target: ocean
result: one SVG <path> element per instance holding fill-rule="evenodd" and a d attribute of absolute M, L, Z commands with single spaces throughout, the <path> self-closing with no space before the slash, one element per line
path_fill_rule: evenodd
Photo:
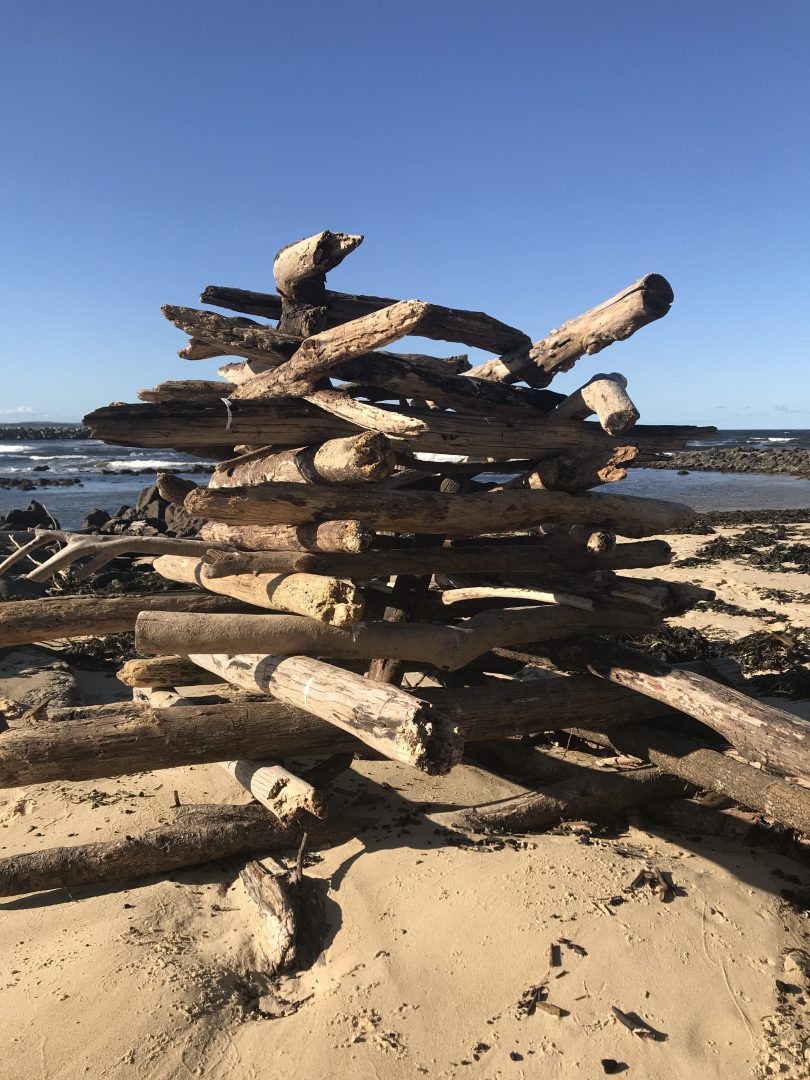
<path fill-rule="evenodd" d="M 133 505 L 139 491 L 154 481 L 156 471 L 175 468 L 188 477 L 204 482 L 204 476 L 185 471 L 196 465 L 212 466 L 213 462 L 170 450 L 147 450 L 113 446 L 94 440 L 22 440 L 14 438 L 14 427 L 0 425 L 0 477 L 36 479 L 40 477 L 77 478 L 82 486 L 43 488 L 32 491 L 0 488 L 0 515 L 27 506 L 32 498 L 43 503 L 64 528 L 75 529 L 91 508 L 97 507 L 113 514 L 121 505 Z M 691 472 L 686 477 L 669 470 L 631 469 L 626 479 L 610 486 L 611 493 L 622 493 L 684 502 L 699 510 L 810 508 L 810 480 L 780 475 Z M 710 437 L 688 444 L 691 449 L 740 445 L 751 449 L 810 448 L 810 430 L 760 430 L 720 430 Z M 47 466 L 47 472 L 35 471 L 37 466 Z M 125 470 L 138 470 L 141 475 L 131 475 Z"/>

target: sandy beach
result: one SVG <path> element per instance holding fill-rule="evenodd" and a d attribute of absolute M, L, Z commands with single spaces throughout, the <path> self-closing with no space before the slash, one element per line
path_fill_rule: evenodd
<path fill-rule="evenodd" d="M 622 1072 L 648 1080 L 807 1075 L 810 1026 L 807 923 L 810 871 L 800 849 L 756 826 L 752 816 L 716 816 L 721 836 L 662 824 L 640 809 L 610 827 L 504 837 L 474 833 L 463 816 L 464 808 L 526 790 L 466 762 L 441 779 L 389 762 L 358 761 L 333 784 L 333 804 L 352 823 L 353 839 L 309 857 L 305 871 L 317 884 L 324 941 L 310 969 L 274 982 L 266 977 L 261 919 L 238 878 L 240 860 L 104 887 L 34 894 L 0 902 L 0 947 L 7 960 L 3 980 L 5 1078 L 131 1077 L 437 1077 L 599 1076 Z M 85 783 L 52 783 L 7 790 L 0 795 L 2 855 L 129 834 L 168 819 L 176 790 L 182 802 L 245 802 L 246 793 L 217 765 L 163 770 Z M 683 566 L 708 542 L 739 537 L 751 525 L 737 525 L 708 535 L 668 536 L 677 554 L 660 576 L 715 588 L 718 602 L 672 622 L 716 642 L 737 640 L 760 630 L 806 647 L 809 605 L 804 574 L 759 568 L 745 555 Z M 0 677 L 0 697 L 32 704 L 58 692 L 88 704 L 130 697 L 112 672 L 65 667 L 58 650 L 6 650 Z M 641 869 L 656 867 L 671 875 L 676 894 L 664 904 L 648 889 L 629 889 Z M 545 982 L 559 1016 L 531 1006 L 533 988 Z M 612 1008 L 643 1019 L 651 1037 L 640 1037 L 621 1023 Z M 810 717 L 810 702 L 778 696 L 779 706 Z M 792 523 L 787 544 L 807 544 L 810 526 Z M 549 946 L 560 943 L 561 966 L 549 968 Z"/>

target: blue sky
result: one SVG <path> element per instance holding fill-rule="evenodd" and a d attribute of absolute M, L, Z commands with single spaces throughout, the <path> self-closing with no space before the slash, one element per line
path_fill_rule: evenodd
<path fill-rule="evenodd" d="M 810 5 L 804 0 L 655 3 L 412 1 L 406 5 L 374 2 L 210 3 L 206 1 L 27 3 L 5 1 L 0 7 L 0 82 L 4 96 L 0 242 L 3 371 L 0 420 L 77 417 L 167 378 L 214 377 L 216 361 L 191 364 L 175 356 L 185 339 L 158 313 L 161 302 L 194 304 L 208 282 L 272 291 L 272 257 L 282 244 L 324 228 L 366 234 L 365 244 L 329 277 L 332 287 L 486 310 L 538 337 L 650 271 L 666 275 L 677 297 L 671 315 L 557 380 L 554 388 L 572 389 L 599 369 L 624 371 L 644 420 L 758 427 L 810 427 L 809 309 Z"/>

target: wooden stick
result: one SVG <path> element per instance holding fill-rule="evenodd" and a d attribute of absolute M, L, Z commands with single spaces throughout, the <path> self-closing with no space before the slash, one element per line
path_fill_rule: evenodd
<path fill-rule="evenodd" d="M 30 555 L 34 551 L 50 543 L 58 542 L 57 538 L 47 536 L 43 533 L 37 533 L 34 537 L 18 548 L 5 558 L 0 564 L 0 576 L 19 562 Z"/>
<path fill-rule="evenodd" d="M 193 620 L 171 611 L 144 613 L 138 621 L 137 646 L 141 653 L 192 655 L 205 648 L 215 652 L 321 655 L 337 659 L 393 658 L 430 664 L 443 670 L 457 670 L 494 647 L 521 644 L 586 633 L 619 635 L 647 631 L 660 625 L 658 617 L 633 611 L 601 610 L 592 612 L 549 606 L 487 611 L 453 626 L 430 623 L 360 623 L 351 627 L 339 627 L 300 617 L 280 615 L 247 615 L 236 617 L 215 617 Z"/>
<path fill-rule="evenodd" d="M 530 345 L 530 338 L 524 333 L 481 312 L 468 311 L 429 304 L 429 310 L 419 328 L 419 334 L 427 338 L 464 343 L 468 346 L 499 354 Z M 281 299 L 271 294 L 212 285 L 206 287 L 200 298 L 202 303 L 272 319 L 281 317 Z M 327 326 L 335 326 L 397 303 L 393 298 L 353 295 L 326 290 Z"/>
<path fill-rule="evenodd" d="M 576 496 L 563 492 L 514 490 L 449 496 L 439 493 L 416 491 L 370 491 L 359 487 L 350 492 L 328 486 L 275 483 L 248 487 L 216 490 L 197 488 L 187 495 L 183 504 L 189 513 L 230 524 L 298 524 L 327 519 L 344 519 L 354 515 L 376 529 L 471 537 L 485 532 L 525 528 L 551 521 L 565 521 L 570 524 L 598 522 L 608 524 L 623 536 L 641 537 L 687 526 L 694 518 L 693 510 L 682 504 L 640 498 L 586 493 Z"/>
<path fill-rule="evenodd" d="M 219 762 L 224 769 L 263 806 L 282 822 L 292 821 L 300 817 L 303 810 L 317 818 L 324 818 L 326 814 L 326 804 L 321 793 L 311 784 L 272 760 L 256 761 L 240 759 Z"/>
<path fill-rule="evenodd" d="M 600 677 L 642 693 L 694 717 L 726 738 L 743 756 L 791 776 L 810 779 L 810 723 L 792 714 L 766 705 L 735 690 L 717 683 L 697 673 L 677 668 L 628 648 L 605 642 L 590 642 L 585 646 L 575 646 L 555 651 L 554 656 L 568 665 L 579 666 Z"/>
<path fill-rule="evenodd" d="M 222 355 L 236 355 L 258 360 L 269 366 L 277 366 L 287 361 L 296 350 L 300 341 L 300 337 L 255 322 L 249 319 L 224 317 L 216 313 L 172 305 L 161 305 L 161 313 L 171 322 L 180 329 L 192 336 L 193 340 L 204 345 L 217 347 Z M 192 359 L 186 350 L 186 358 Z"/>
<path fill-rule="evenodd" d="M 181 613 L 185 611 L 210 612 L 245 611 L 245 605 L 235 601 L 201 592 L 184 591 L 153 594 L 131 594 L 114 597 L 90 596 L 26 600 L 0 605 L 0 647 L 86 636 L 98 636 L 132 630 L 139 612 L 165 608 Z"/>
<path fill-rule="evenodd" d="M 140 833 L 111 841 L 46 849 L 0 859 L 0 895 L 6 896 L 166 873 L 173 870 L 257 851 L 287 850 L 296 846 L 301 836 L 301 825 L 281 825 L 259 805 L 182 807 L 174 809 L 171 821 Z M 346 825 L 325 825 L 307 829 L 313 842 L 322 846 L 344 841 L 348 831 Z"/>
<path fill-rule="evenodd" d="M 270 549 L 284 552 L 333 553 L 356 555 L 366 551 L 374 540 L 375 534 L 362 523 L 354 520 L 335 520 L 315 524 L 271 526 L 230 526 L 215 522 L 209 522 L 202 526 L 200 535 L 214 546 L 229 546 L 250 550 Z"/>
<path fill-rule="evenodd" d="M 592 599 L 563 592 L 551 592 L 528 588 L 488 586 L 471 586 L 442 590 L 441 599 L 443 604 L 448 605 L 469 601 L 490 600 L 496 601 L 525 600 L 548 604 L 557 604 L 589 611 L 594 610 L 595 605 Z"/>
<path fill-rule="evenodd" d="M 88 557 L 93 559 L 95 570 L 124 554 L 166 554 L 201 557 L 212 547 L 211 543 L 163 536 L 148 537 L 122 536 L 70 535 L 68 545 L 43 562 L 26 576 L 27 580 L 38 582 L 46 581 L 60 571 L 72 565 L 77 561 Z M 102 556 L 102 560 L 96 561 L 95 556 Z"/>
<path fill-rule="evenodd" d="M 755 769 L 725 754 L 682 738 L 658 727 L 633 724 L 614 729 L 605 737 L 617 751 L 647 759 L 662 771 L 679 777 L 700 789 L 715 792 L 733 800 L 803 834 L 810 834 L 810 793 L 801 785 L 787 782 L 761 770 Z M 590 737 L 592 733 L 582 731 L 583 736 Z"/>
<path fill-rule="evenodd" d="M 232 383 L 220 380 L 203 380 L 174 380 L 161 382 L 154 387 L 140 390 L 137 396 L 140 401 L 157 403 L 192 402 L 215 403 L 229 397 L 233 389 Z M 182 350 L 187 354 L 190 350 Z"/>
<path fill-rule="evenodd" d="M 640 414 L 626 393 L 627 378 L 618 373 L 595 375 L 590 381 L 559 404 L 549 418 L 552 421 L 560 419 L 583 419 L 596 413 L 603 430 L 612 435 L 625 434 L 634 426 Z"/>
<path fill-rule="evenodd" d="M 281 657 L 261 655 L 218 655 L 210 654 L 192 654 L 192 661 L 230 682 L 249 690 L 270 695 L 285 704 L 306 710 L 351 734 L 391 759 L 405 762 L 431 774 L 446 773 L 460 758 L 462 745 L 457 729 L 429 706 L 396 687 L 372 683 L 358 675 L 303 656 Z"/>
<path fill-rule="evenodd" d="M 361 581 L 398 575 L 424 576 L 434 574 L 452 576 L 474 573 L 489 573 L 495 568 L 504 575 L 537 574 L 540 570 L 555 572 L 566 571 L 588 573 L 597 570 L 616 570 L 666 565 L 671 560 L 671 548 L 664 541 L 656 540 L 622 543 L 607 551 L 588 554 L 590 550 L 573 542 L 569 545 L 544 543 L 547 538 L 538 538 L 535 544 L 518 545 L 496 544 L 491 539 L 488 545 L 420 548 L 390 548 L 382 550 L 366 550 L 362 555 L 306 553 L 299 551 L 208 552 L 203 560 L 212 576 L 250 572 L 290 573 L 305 572 L 324 574 Z M 226 530 L 229 526 L 203 526 L 203 536 L 217 528 Z"/>
<path fill-rule="evenodd" d="M 427 430 L 426 424 L 421 418 L 408 416 L 389 408 L 379 408 L 366 402 L 358 401 L 344 390 L 324 389 L 308 392 L 304 389 L 303 396 L 308 403 L 317 407 L 321 410 L 347 422 L 393 438 L 403 439 L 421 437 Z"/>
<path fill-rule="evenodd" d="M 542 340 L 535 343 L 528 354 L 517 354 L 515 358 L 489 361 L 471 370 L 470 375 L 508 383 L 525 376 L 536 386 L 546 386 L 557 373 L 569 370 L 581 356 L 595 354 L 614 342 L 626 339 L 642 327 L 666 315 L 674 299 L 672 288 L 662 275 L 648 274 L 613 297 L 587 312 L 565 323 Z"/>
<path fill-rule="evenodd" d="M 350 583 L 329 577 L 307 574 L 255 574 L 249 573 L 213 578 L 200 560 L 168 555 L 157 558 L 152 566 L 163 578 L 185 584 L 196 584 L 213 592 L 270 610 L 288 611 L 338 626 L 348 626 L 362 619 L 364 603 L 362 593 Z"/>
<path fill-rule="evenodd" d="M 331 440 L 321 445 L 278 452 L 268 447 L 221 462 L 212 475 L 209 487 L 247 486 L 273 481 L 310 483 L 319 482 L 352 485 L 379 481 L 391 475 L 396 467 L 395 455 L 387 439 L 380 433 L 367 431 L 344 439 Z"/>
<path fill-rule="evenodd" d="M 15 727 L 0 733 L 0 788 L 64 780 L 82 780 L 238 758 L 257 760 L 324 754 L 363 749 L 356 737 L 304 711 L 268 698 L 160 709 L 133 702 L 53 710 L 48 724 Z M 589 676 L 551 677 L 544 679 L 501 681 L 465 689 L 421 691 L 419 695 L 444 713 L 472 739 L 485 739 L 579 726 L 590 729 L 623 721 L 646 720 L 667 711 L 657 702 Z"/>

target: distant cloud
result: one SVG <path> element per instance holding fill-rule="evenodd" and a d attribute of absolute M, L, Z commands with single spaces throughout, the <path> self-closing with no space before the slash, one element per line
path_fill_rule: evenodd
<path fill-rule="evenodd" d="M 774 405 L 774 411 L 782 413 L 791 414 L 807 415 L 810 411 L 810 409 L 792 408 L 785 405 Z"/>
<path fill-rule="evenodd" d="M 0 409 L 0 415 L 4 416 L 19 415 L 29 415 L 35 413 L 32 407 L 28 405 L 19 405 L 9 409 Z"/>

